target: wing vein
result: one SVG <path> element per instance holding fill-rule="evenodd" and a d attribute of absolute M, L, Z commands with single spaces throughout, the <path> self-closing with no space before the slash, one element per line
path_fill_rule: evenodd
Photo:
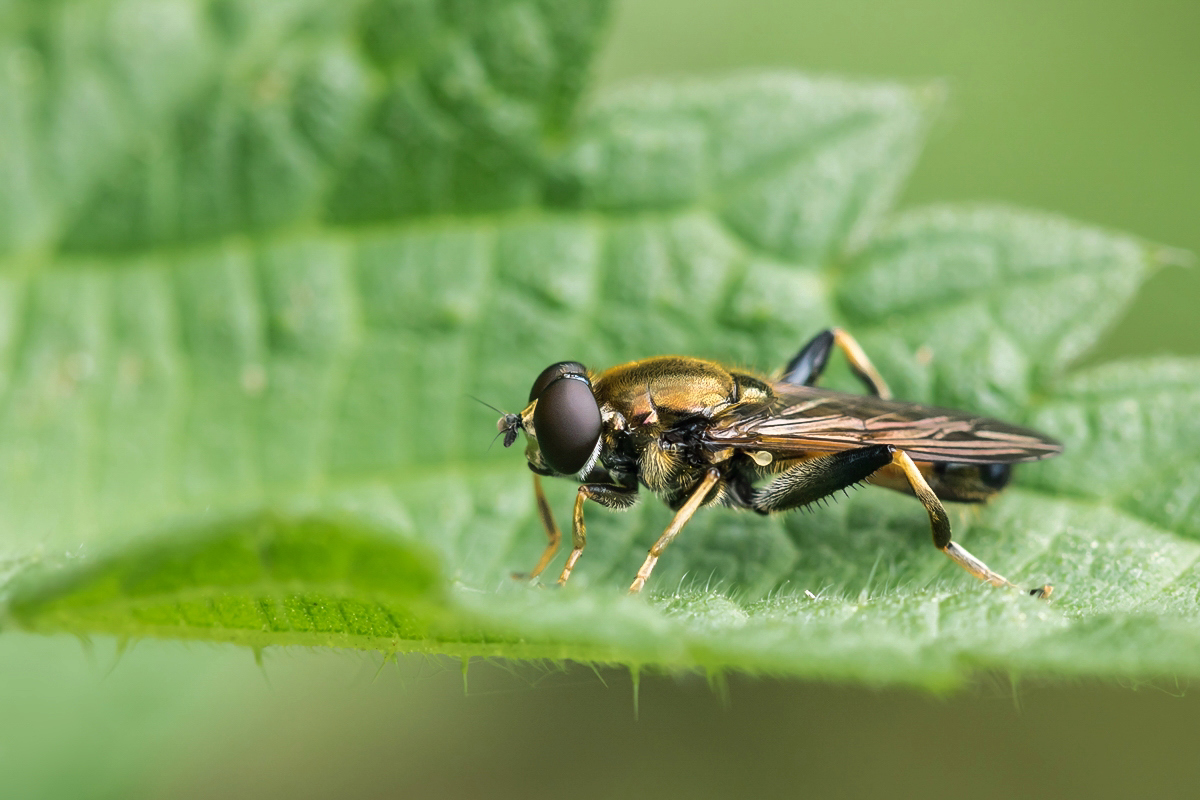
<path fill-rule="evenodd" d="M 1061 444 L 1035 431 L 1001 421 L 964 412 L 790 384 L 774 384 L 775 402 L 746 416 L 712 428 L 707 435 L 715 445 L 767 450 L 781 457 L 799 457 L 809 453 L 829 452 L 876 444 L 890 444 L 919 460 L 964 463 L 1011 463 L 1043 459 L 1061 452 Z"/>

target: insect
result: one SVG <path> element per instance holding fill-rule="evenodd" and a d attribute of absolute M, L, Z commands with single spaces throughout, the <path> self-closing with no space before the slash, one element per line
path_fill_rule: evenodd
<path fill-rule="evenodd" d="M 1048 458 L 1062 452 L 1060 443 L 1037 432 L 973 414 L 892 400 L 887 385 L 852 336 L 837 328 L 822 331 L 797 353 L 775 381 L 696 358 L 669 356 L 634 361 L 596 373 L 571 360 L 548 366 L 534 381 L 526 408 L 519 414 L 505 414 L 497 423 L 507 448 L 524 431 L 538 512 L 550 541 L 529 577 L 537 577 L 549 564 L 563 539 L 541 486 L 541 476 L 566 476 L 580 483 L 574 505 L 571 552 L 557 582 L 566 583 L 585 548 L 584 503 L 589 500 L 611 509 L 628 509 L 638 501 L 639 484 L 657 495 L 677 513 L 653 546 L 629 588 L 631 593 L 642 590 L 663 552 L 702 505 L 725 505 L 767 514 L 798 508 L 865 481 L 914 495 L 928 511 L 934 545 L 965 571 L 995 586 L 1015 586 L 952 540 L 949 519 L 941 500 L 975 503 L 987 501 L 1009 482 L 1012 464 Z M 835 347 L 841 351 L 870 394 L 854 395 L 815 387 Z M 1047 597 L 1053 589 L 1047 585 L 1029 591 L 1036 596 Z"/>

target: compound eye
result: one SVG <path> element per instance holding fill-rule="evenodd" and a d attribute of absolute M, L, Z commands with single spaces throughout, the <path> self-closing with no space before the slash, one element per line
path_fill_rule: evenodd
<path fill-rule="evenodd" d="M 530 391 L 528 403 L 538 398 L 550 383 L 565 375 L 577 375 L 586 377 L 586 369 L 581 363 L 570 361 L 564 361 L 549 366 L 537 377 Z"/>
<path fill-rule="evenodd" d="M 557 472 L 563 474 L 574 474 L 583 468 L 591 456 L 600 437 L 602 421 L 599 409 L 589 383 L 583 378 L 567 376 L 558 378 L 547 385 L 541 392 L 534 410 L 534 427 L 539 448 L 547 464 Z"/>

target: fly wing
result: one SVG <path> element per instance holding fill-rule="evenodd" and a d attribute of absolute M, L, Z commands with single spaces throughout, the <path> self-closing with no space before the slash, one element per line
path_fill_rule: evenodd
<path fill-rule="evenodd" d="M 964 412 L 790 384 L 773 384 L 775 402 L 738 419 L 731 418 L 710 428 L 707 435 L 714 445 L 763 450 L 782 458 L 815 452 L 833 452 L 867 445 L 890 444 L 920 461 L 972 464 L 1013 463 L 1044 459 L 1062 452 L 1061 444 L 1033 430 Z"/>

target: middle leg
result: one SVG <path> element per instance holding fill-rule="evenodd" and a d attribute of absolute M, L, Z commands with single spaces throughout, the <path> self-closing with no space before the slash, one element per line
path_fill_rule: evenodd
<path fill-rule="evenodd" d="M 709 468 L 704 477 L 685 503 L 677 512 L 671 523 L 651 548 L 646 559 L 637 574 L 629 590 L 630 594 L 639 593 L 644 586 L 662 553 L 704 502 L 710 492 L 720 480 L 720 471 L 715 468 Z"/>

